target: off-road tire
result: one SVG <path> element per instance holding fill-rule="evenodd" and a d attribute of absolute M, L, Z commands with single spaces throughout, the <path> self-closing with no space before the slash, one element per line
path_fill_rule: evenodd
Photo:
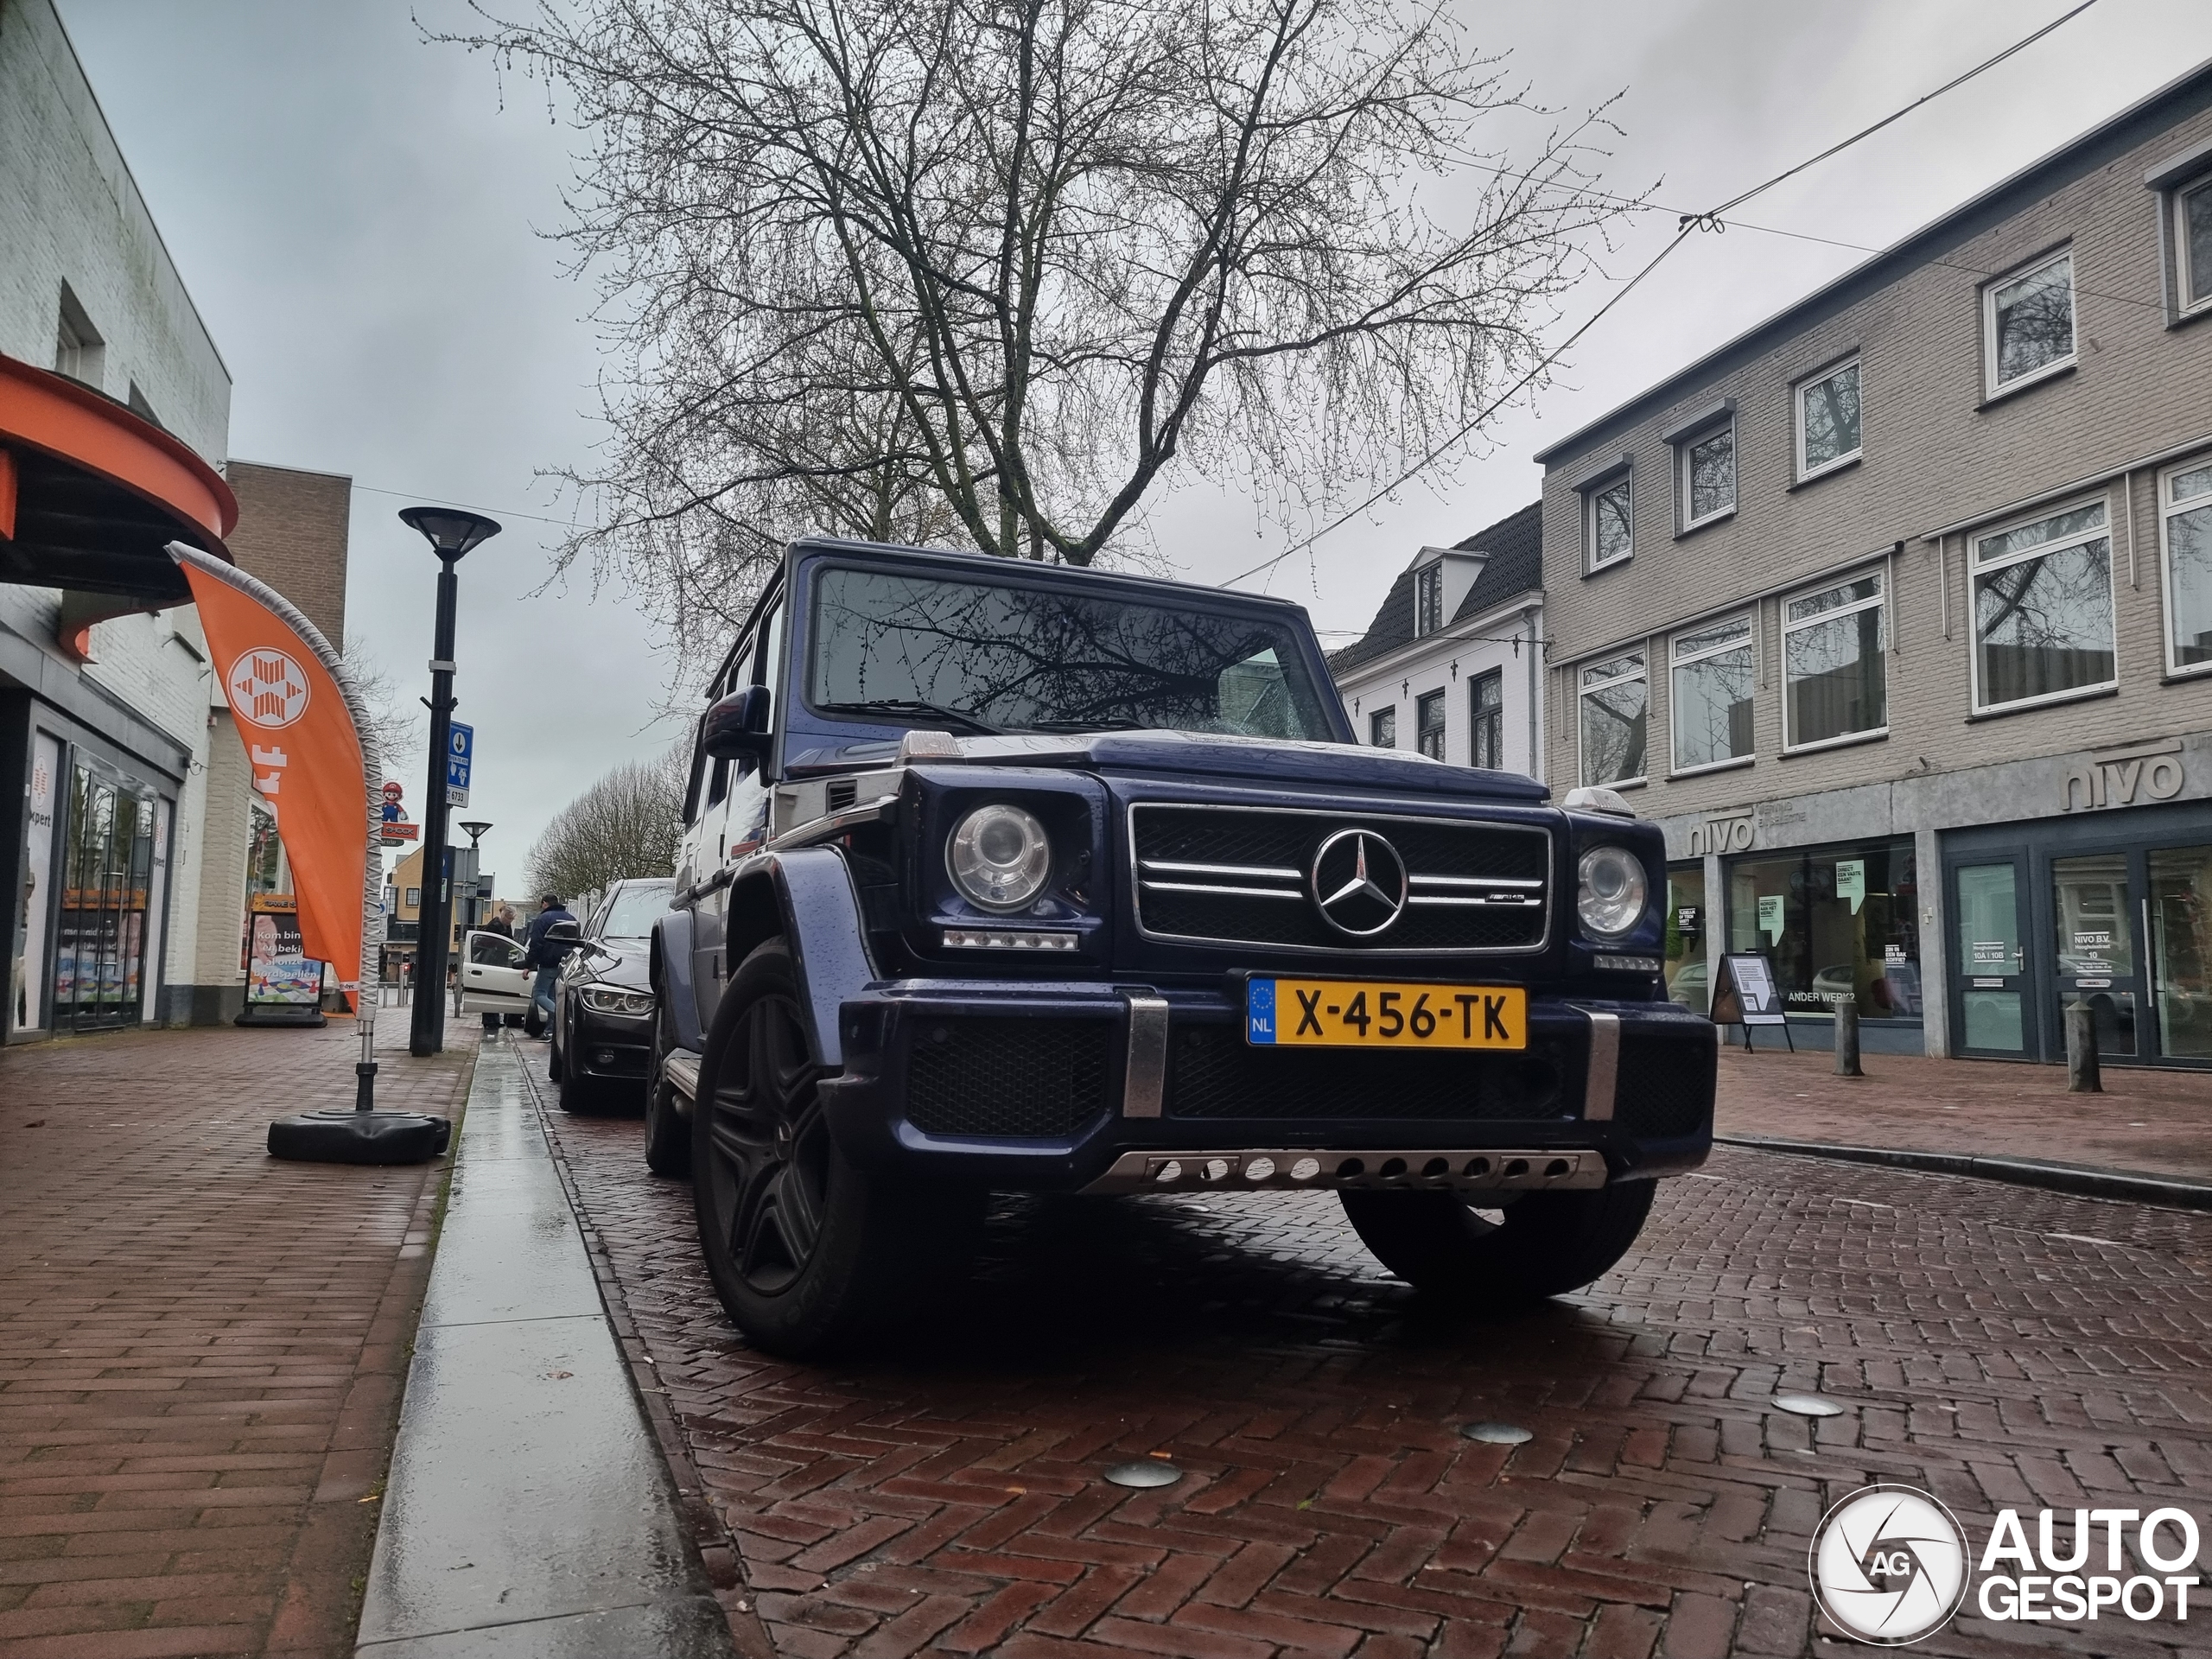
<path fill-rule="evenodd" d="M 685 1179 L 691 1172 L 692 1127 L 677 1110 L 676 1090 L 665 1076 L 665 1060 L 675 1046 L 671 1020 L 664 1004 L 667 993 L 664 988 L 656 1016 L 653 1049 L 645 1084 L 644 1120 L 645 1160 L 652 1173 L 671 1179 Z"/>
<path fill-rule="evenodd" d="M 1453 1192 L 1348 1190 L 1339 1194 L 1345 1214 L 1363 1243 L 1386 1268 L 1424 1293 L 1466 1304 L 1505 1309 L 1564 1294 L 1592 1283 L 1621 1260 L 1634 1243 L 1651 1208 L 1655 1181 L 1618 1182 L 1598 1189 L 1497 1194 L 1502 1223 L 1485 1222 L 1465 1198 Z"/>
<path fill-rule="evenodd" d="M 728 982 L 708 1040 L 692 1120 L 694 1197 L 703 1255 L 719 1298 L 738 1328 L 759 1348 L 792 1358 L 878 1349 L 955 1277 L 961 1254 L 981 1213 L 982 1194 L 936 1184 L 899 1183 L 850 1164 L 836 1143 L 823 1111 L 791 955 L 779 938 L 755 948 Z"/>

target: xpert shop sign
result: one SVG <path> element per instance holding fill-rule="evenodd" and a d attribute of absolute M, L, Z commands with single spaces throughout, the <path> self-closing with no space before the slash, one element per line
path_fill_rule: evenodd
<path fill-rule="evenodd" d="M 1847 1634 L 1872 1645 L 1906 1646 L 1930 1637 L 1965 1610 L 1995 1622 L 2082 1625 L 2114 1618 L 2137 1624 L 2188 1620 L 2201 1535 L 2195 1515 L 2180 1508 L 2078 1510 L 2066 1512 L 2000 1510 L 1977 1560 L 1966 1530 L 1941 1501 L 1915 1488 L 1885 1484 L 1856 1491 L 1831 1509 L 1815 1534 L 1808 1560 L 1812 1587 L 1827 1619 Z"/>

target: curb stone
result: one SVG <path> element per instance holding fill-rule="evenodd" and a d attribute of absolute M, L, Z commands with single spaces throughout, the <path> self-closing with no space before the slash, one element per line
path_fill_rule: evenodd
<path fill-rule="evenodd" d="M 1812 1157 L 1993 1180 L 2079 1196 L 2155 1205 L 2197 1211 L 2212 1211 L 2212 1183 L 2082 1165 L 2017 1157 L 1927 1152 L 1908 1149 L 1797 1141 L 1774 1137 L 1714 1135 L 1714 1144 L 1776 1154 Z"/>

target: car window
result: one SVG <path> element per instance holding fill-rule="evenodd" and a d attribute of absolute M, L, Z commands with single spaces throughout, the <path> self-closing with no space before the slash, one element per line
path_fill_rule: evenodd
<path fill-rule="evenodd" d="M 655 921 L 669 909 L 674 889 L 673 881 L 626 883 L 604 907 L 593 937 L 617 938 L 643 938 L 650 936 Z"/>
<path fill-rule="evenodd" d="M 817 711 L 912 722 L 918 710 L 1011 731 L 1147 728 L 1294 740 L 1332 741 L 1337 735 L 1325 687 L 1315 685 L 1294 626 L 1276 615 L 1143 602 L 1115 594 L 833 567 L 821 569 L 814 586 L 810 698 Z"/>
<path fill-rule="evenodd" d="M 469 934 L 470 961 L 480 965 L 507 967 L 515 965 L 524 954 L 524 950 L 510 938 L 497 934 L 477 932 Z"/>

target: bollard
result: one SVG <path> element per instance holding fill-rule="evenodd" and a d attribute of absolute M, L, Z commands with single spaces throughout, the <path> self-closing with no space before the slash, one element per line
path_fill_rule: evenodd
<path fill-rule="evenodd" d="M 2086 1001 L 2077 999 L 2064 1008 L 2064 1019 L 2069 1092 L 2101 1092 L 2100 1058 L 2094 1009 Z"/>
<path fill-rule="evenodd" d="M 1834 1076 L 1859 1077 L 1864 1076 L 1860 1062 L 1859 1013 L 1856 1001 L 1837 1001 L 1833 1005 L 1834 1021 Z"/>

